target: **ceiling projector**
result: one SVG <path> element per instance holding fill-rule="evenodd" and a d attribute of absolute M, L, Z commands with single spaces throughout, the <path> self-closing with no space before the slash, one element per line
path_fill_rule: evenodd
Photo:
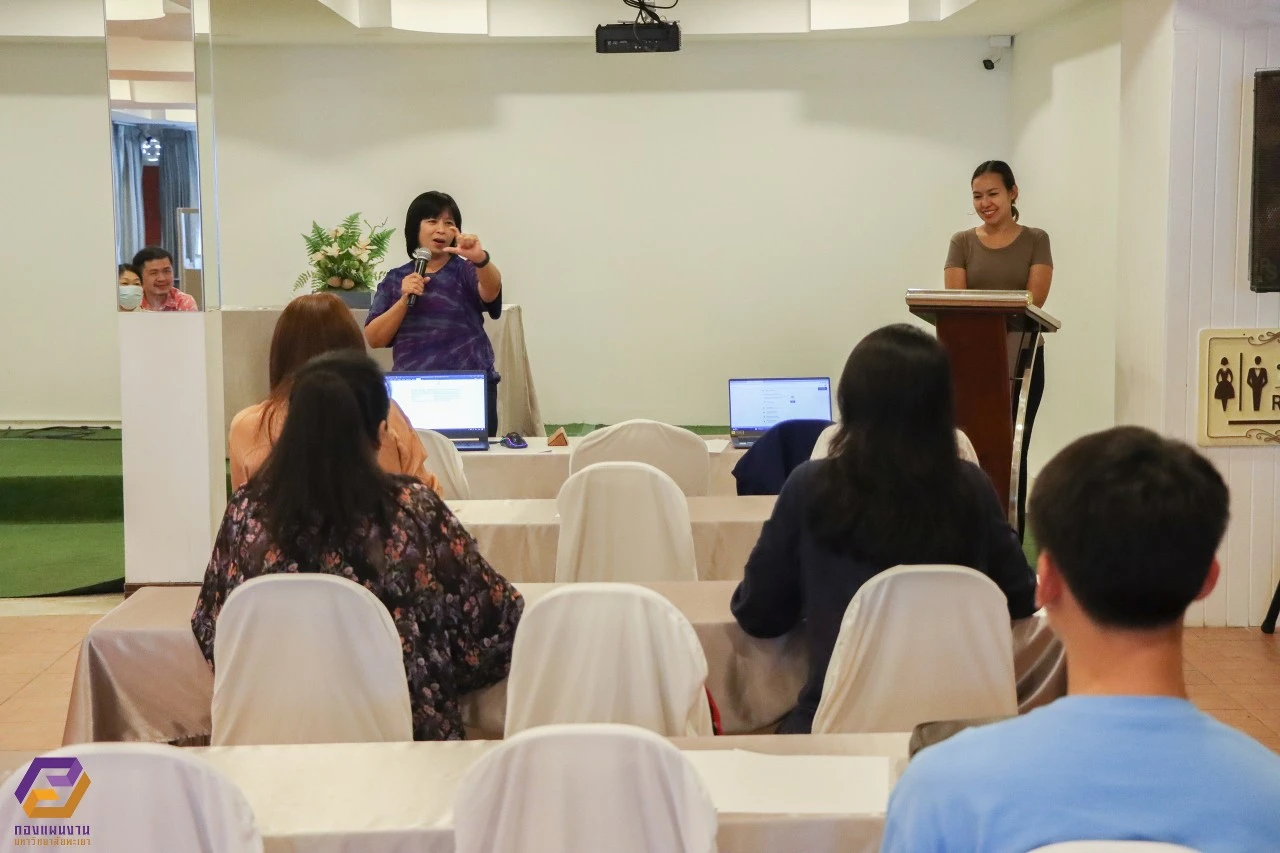
<path fill-rule="evenodd" d="M 673 52 L 681 50 L 681 34 L 678 22 L 653 21 L 641 23 L 622 23 L 599 25 L 596 29 L 596 53 L 603 54 Z"/>

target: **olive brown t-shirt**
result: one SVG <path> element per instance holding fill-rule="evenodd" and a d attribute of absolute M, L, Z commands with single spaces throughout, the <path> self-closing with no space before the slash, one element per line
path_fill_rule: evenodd
<path fill-rule="evenodd" d="M 1031 265 L 1053 265 L 1049 237 L 1044 230 L 1024 226 L 1020 234 L 1008 246 L 998 249 L 991 249 L 982 244 L 974 229 L 958 232 L 951 239 L 945 268 L 963 268 L 966 272 L 968 290 L 1026 290 Z"/>

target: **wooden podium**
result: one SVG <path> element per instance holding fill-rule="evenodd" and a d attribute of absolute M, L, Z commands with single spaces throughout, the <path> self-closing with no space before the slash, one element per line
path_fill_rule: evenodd
<path fill-rule="evenodd" d="M 1060 322 L 1032 304 L 1028 291 L 933 290 L 908 290 L 906 300 L 911 312 L 936 326 L 938 339 L 950 353 L 956 400 L 957 425 L 970 437 L 982 466 L 994 484 L 1012 524 L 1016 524 L 1020 470 L 1025 461 L 1021 458 L 1022 438 L 1034 359 L 1038 356 L 1042 335 L 1059 330 Z"/>

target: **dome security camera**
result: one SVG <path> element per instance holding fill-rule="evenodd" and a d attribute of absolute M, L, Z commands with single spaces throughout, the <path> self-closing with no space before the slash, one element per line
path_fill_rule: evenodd
<path fill-rule="evenodd" d="M 982 64 L 984 69 L 990 71 L 995 69 L 997 60 L 990 58 L 983 58 Z"/>

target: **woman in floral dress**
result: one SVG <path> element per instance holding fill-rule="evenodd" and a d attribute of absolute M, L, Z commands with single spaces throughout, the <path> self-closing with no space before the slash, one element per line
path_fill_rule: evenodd
<path fill-rule="evenodd" d="M 389 400 L 385 380 L 376 364 L 363 353 L 343 351 L 319 356 L 297 371 L 289 398 L 287 419 L 269 457 L 255 475 L 232 495 L 220 528 L 192 622 L 194 634 L 207 660 L 213 665 L 216 619 L 229 594 L 244 581 L 264 574 L 307 571 L 335 574 L 364 585 L 386 605 L 401 637 L 416 740 L 462 739 L 464 732 L 459 709 L 459 697 L 507 677 L 515 632 L 524 605 L 520 595 L 479 555 L 476 543 L 433 490 L 410 478 L 387 473 L 378 465 L 377 452 L 386 435 Z"/>

